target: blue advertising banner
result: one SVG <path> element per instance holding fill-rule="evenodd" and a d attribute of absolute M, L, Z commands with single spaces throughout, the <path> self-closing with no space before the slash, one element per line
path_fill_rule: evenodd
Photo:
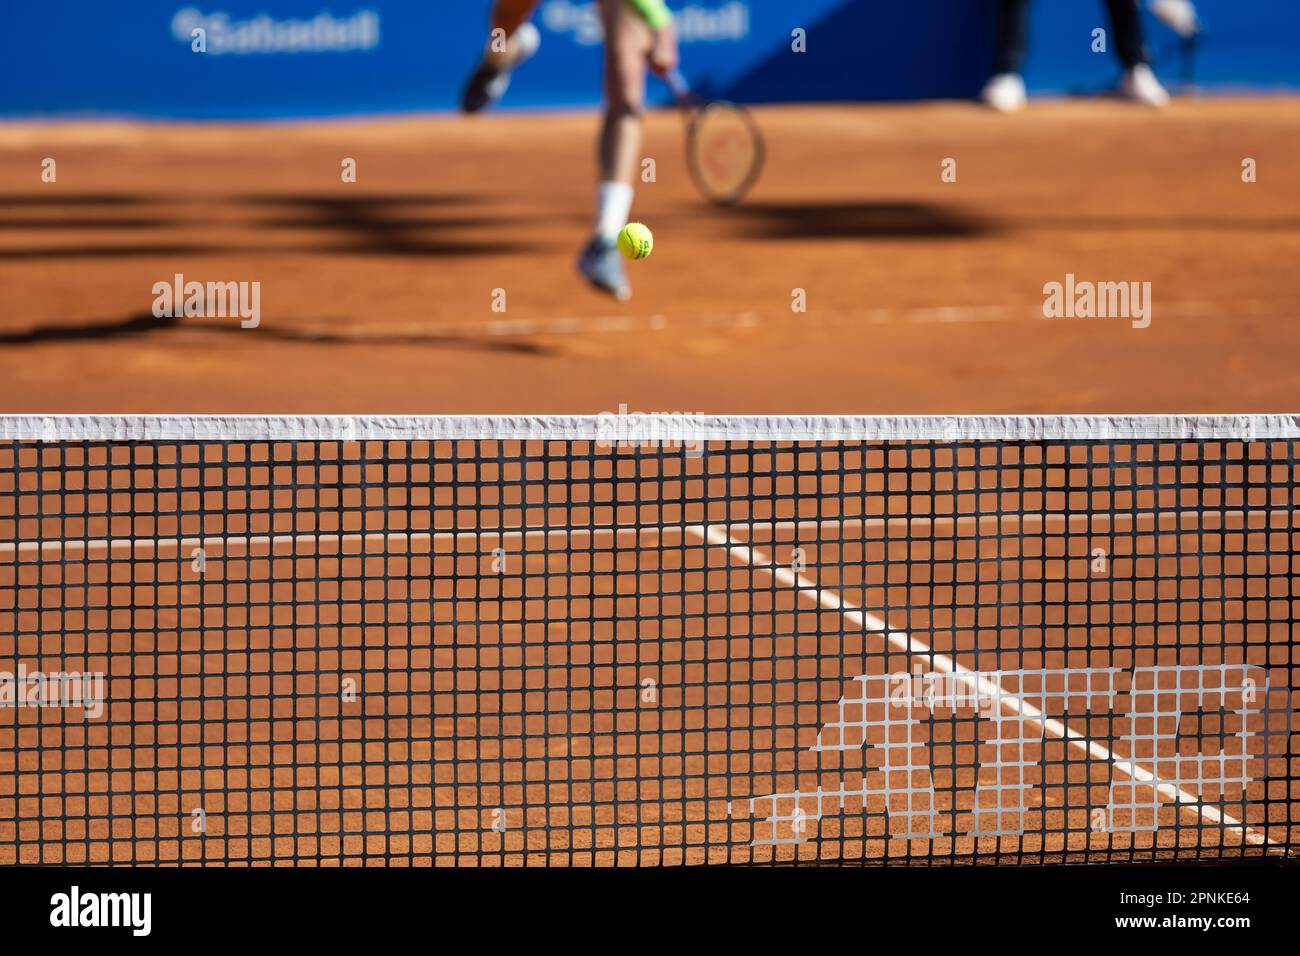
<path fill-rule="evenodd" d="M 486 39 L 489 0 L 449 3 L 442 0 L 133 0 L 128 4 L 105 4 L 96 0 L 9 0 L 0 45 L 0 115 L 128 115 L 197 119 L 339 115 L 452 109 Z M 702 91 L 746 101 L 876 100 L 966 97 L 976 94 L 988 73 L 998 0 L 799 0 L 688 0 L 674 3 L 686 72 Z M 1206 33 L 1196 53 L 1196 82 L 1209 87 L 1300 88 L 1300 5 L 1290 0 L 1200 0 Z M 590 106 L 600 96 L 600 25 L 594 0 L 542 0 L 535 18 L 545 38 L 540 54 L 521 71 L 505 105 L 514 108 Z M 1113 58 L 1091 51 L 1091 31 L 1106 24 L 1101 0 L 1040 0 L 1035 5 L 1026 77 L 1032 90 L 1065 92 L 1104 86 L 1119 72 Z M 1162 73 L 1176 79 L 1183 60 L 1174 35 L 1147 15 L 1148 37 Z M 668 94 L 656 85 L 654 95 L 662 103 Z"/>

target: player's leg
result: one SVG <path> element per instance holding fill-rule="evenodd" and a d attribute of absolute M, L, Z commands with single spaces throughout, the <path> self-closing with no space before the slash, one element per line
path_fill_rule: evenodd
<path fill-rule="evenodd" d="M 617 235 L 629 218 L 635 182 L 640 165 L 647 59 L 655 43 L 655 36 L 643 20 L 622 0 L 601 0 L 600 7 L 605 33 L 605 110 L 599 141 L 599 175 L 596 216 L 592 236 L 579 261 L 580 271 L 592 284 L 622 300 L 630 296 L 623 260 L 617 248 Z"/>
<path fill-rule="evenodd" d="M 471 76 L 462 95 L 461 107 L 464 112 L 471 113 L 478 112 L 500 99 L 508 88 L 512 71 L 535 53 L 540 43 L 540 34 L 529 18 L 540 0 L 496 0 L 493 6 L 489 39 L 483 58 Z"/>
<path fill-rule="evenodd" d="M 981 98 L 985 103 L 1002 112 L 1016 112 L 1026 107 L 1027 99 L 1025 85 L 1020 72 L 1025 54 L 1028 30 L 1029 0 L 1000 0 L 999 5 L 993 71 L 981 94 Z"/>
<path fill-rule="evenodd" d="M 1118 88 L 1120 95 L 1144 104 L 1159 107 L 1168 104 L 1169 96 L 1151 69 L 1144 41 L 1138 0 L 1107 0 L 1116 52 L 1124 66 L 1125 71 Z"/>

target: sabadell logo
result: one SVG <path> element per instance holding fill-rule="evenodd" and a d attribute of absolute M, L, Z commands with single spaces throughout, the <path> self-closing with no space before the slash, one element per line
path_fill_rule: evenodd
<path fill-rule="evenodd" d="M 734 0 L 719 7 L 688 5 L 674 10 L 674 20 L 679 40 L 684 44 L 734 42 L 745 40 L 750 35 L 750 11 L 748 3 Z M 602 42 L 603 36 L 598 8 L 596 2 L 574 2 L 570 0 L 548 0 L 541 8 L 542 23 L 550 32 L 571 34 L 575 42 L 581 45 L 595 45 Z"/>
<path fill-rule="evenodd" d="M 172 17 L 171 28 L 174 38 L 199 52 L 215 55 L 281 54 L 372 51 L 378 48 L 380 40 L 380 16 L 375 10 L 363 9 L 344 17 L 336 17 L 328 12 L 322 12 L 311 18 L 278 20 L 264 14 L 243 20 L 233 20 L 224 12 L 205 13 L 195 8 L 183 8 Z"/>

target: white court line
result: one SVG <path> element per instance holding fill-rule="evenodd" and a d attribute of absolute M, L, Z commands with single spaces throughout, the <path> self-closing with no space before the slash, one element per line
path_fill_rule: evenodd
<path fill-rule="evenodd" d="M 858 607 L 803 575 L 776 564 L 761 552 L 735 539 L 718 525 L 697 526 L 687 529 L 709 543 L 721 547 L 753 569 L 769 574 L 778 582 L 814 599 L 822 609 L 838 612 L 847 620 L 865 631 L 884 634 L 888 642 L 909 655 L 925 655 L 935 671 L 950 674 L 985 697 L 996 697 L 1012 714 L 1041 727 L 1044 731 L 1083 751 L 1091 758 L 1108 763 L 1134 781 L 1150 784 L 1157 780 L 1154 774 L 1139 763 L 1119 757 L 1103 745 L 1084 736 L 1017 695 L 1009 693 L 998 684 L 965 667 L 946 655 L 933 652 L 929 646 L 905 632 L 891 629 L 884 620 Z M 1224 828 L 1238 830 L 1247 843 L 1279 845 L 1275 841 L 1231 816 L 1203 803 L 1193 794 L 1167 783 L 1161 783 L 1154 789 L 1168 799 L 1195 809 L 1202 818 Z"/>
<path fill-rule="evenodd" d="M 477 323 L 455 322 L 415 322 L 324 325 L 320 324 L 287 325 L 286 330 L 308 342 L 314 339 L 383 343 L 389 339 L 451 337 L 466 339 L 613 334 L 672 331 L 679 333 L 752 328 L 765 324 L 773 327 L 792 326 L 788 315 L 764 315 L 752 310 L 729 312 L 714 312 L 671 318 L 663 314 L 643 315 L 565 316 L 515 319 L 498 319 Z M 1046 318 L 1041 303 L 1015 306 L 996 304 L 939 305 L 813 312 L 800 316 L 799 326 L 812 322 L 821 325 L 915 325 L 1054 321 L 1063 324 L 1104 320 Z M 1163 303 L 1160 310 L 1165 317 L 1198 317 L 1231 315 L 1294 317 L 1300 299 L 1279 298 L 1220 302 L 1197 300 Z M 180 327 L 182 331 L 208 332 L 216 328 L 208 323 Z"/>
<path fill-rule="evenodd" d="M 498 319 L 478 323 L 450 322 L 416 322 L 325 325 L 321 324 L 287 324 L 284 329 L 285 334 L 309 343 L 314 339 L 329 341 L 345 340 L 360 343 L 382 344 L 393 339 L 431 339 L 443 337 L 469 341 L 487 338 L 523 338 L 541 336 L 576 336 L 641 332 L 724 330 L 755 327 L 760 321 L 759 313 L 751 311 L 701 314 L 687 320 L 673 320 L 662 314 L 643 316 L 566 316 L 530 319 Z M 211 324 L 180 326 L 181 331 L 205 333 L 228 330 Z"/>
<path fill-rule="evenodd" d="M 295 533 L 273 535 L 66 539 L 0 543 L 0 559 L 24 555 L 54 556 L 152 553 L 199 548 L 207 551 L 256 547 L 340 545 L 430 545 L 489 540 L 497 541 L 559 538 L 564 540 L 601 535 L 658 537 L 692 528 L 687 524 L 495 529 L 433 532 Z M 946 525 L 977 529 L 1011 526 L 1015 530 L 1086 525 L 1089 531 L 1103 531 L 1098 525 L 1116 526 L 1144 521 L 1201 525 L 1238 519 L 1281 517 L 1283 529 L 1300 521 L 1300 512 L 1282 509 L 1214 510 L 1207 509 L 1103 514 L 1045 512 L 949 516 L 913 516 L 886 518 L 822 518 L 801 520 L 729 522 L 728 527 L 776 533 L 854 528 L 915 530 Z M 866 538 L 808 544 L 898 544 L 905 539 Z M 1230 531 L 1263 531 L 1280 525 L 1270 520 L 1265 527 L 1206 529 Z"/>

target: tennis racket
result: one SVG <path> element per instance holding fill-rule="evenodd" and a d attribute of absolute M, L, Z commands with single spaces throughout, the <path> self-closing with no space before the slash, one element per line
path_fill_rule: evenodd
<path fill-rule="evenodd" d="M 739 202 L 757 181 L 765 161 L 765 142 L 760 129 L 750 113 L 742 107 L 730 102 L 705 100 L 694 93 L 679 71 L 673 71 L 665 78 L 686 120 L 687 161 L 692 177 L 700 191 L 708 200 L 719 205 L 731 205 Z"/>

